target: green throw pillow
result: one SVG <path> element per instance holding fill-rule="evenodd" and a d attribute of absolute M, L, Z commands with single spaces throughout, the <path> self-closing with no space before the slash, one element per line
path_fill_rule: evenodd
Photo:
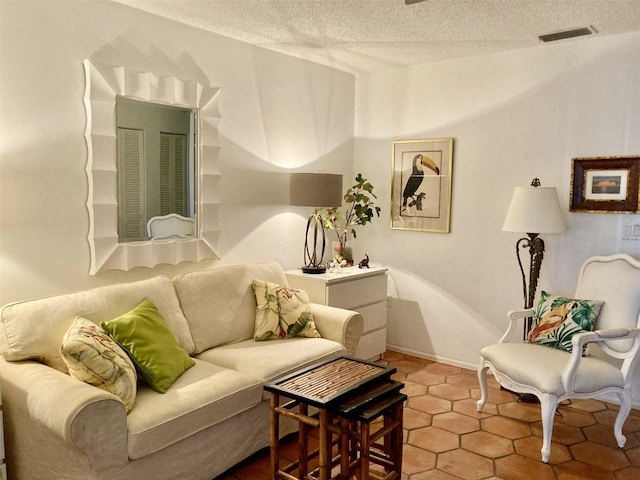
<path fill-rule="evenodd" d="M 527 338 L 528 342 L 572 352 L 572 338 L 575 334 L 593 330 L 603 302 L 599 301 L 574 299 L 550 294 L 542 290 L 540 299 L 536 309 L 532 325 Z"/>
<path fill-rule="evenodd" d="M 102 323 L 102 328 L 123 348 L 128 352 L 132 359 L 140 376 L 155 390 L 161 393 L 165 393 L 178 377 L 186 370 L 194 365 L 194 361 L 176 340 L 167 323 L 155 306 L 149 299 L 145 298 L 134 309 L 114 319 Z"/>
<path fill-rule="evenodd" d="M 261 341 L 297 337 L 306 337 L 317 338 L 322 337 L 317 330 L 312 316 L 309 297 L 306 291 L 286 287 L 262 280 L 253 280 L 253 288 L 256 299 L 256 317 L 254 335 L 255 341 Z"/>

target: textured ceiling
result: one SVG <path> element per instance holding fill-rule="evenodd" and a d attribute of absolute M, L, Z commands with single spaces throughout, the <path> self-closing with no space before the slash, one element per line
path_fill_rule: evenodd
<path fill-rule="evenodd" d="M 538 46 L 538 35 L 571 28 L 593 26 L 599 36 L 640 31 L 640 0 L 427 0 L 407 6 L 404 0 L 114 0 L 142 10 L 232 38 L 355 73 L 361 73 L 388 68 L 429 63 Z M 585 41 L 586 37 L 564 41 Z"/>

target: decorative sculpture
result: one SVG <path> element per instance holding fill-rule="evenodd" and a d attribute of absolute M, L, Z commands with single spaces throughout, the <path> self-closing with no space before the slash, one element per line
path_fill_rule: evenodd
<path fill-rule="evenodd" d="M 358 266 L 360 269 L 365 268 L 370 268 L 369 265 L 369 257 L 365 252 L 365 258 L 360 261 L 358 265 Z"/>

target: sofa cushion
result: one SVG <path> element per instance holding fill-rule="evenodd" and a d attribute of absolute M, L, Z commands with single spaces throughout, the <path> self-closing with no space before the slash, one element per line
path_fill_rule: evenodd
<path fill-rule="evenodd" d="M 78 315 L 90 320 L 97 324 L 127 312 L 137 305 L 141 299 L 147 297 L 155 304 L 179 342 L 189 353 L 193 352 L 194 346 L 190 331 L 171 281 L 167 277 L 158 276 L 149 279 L 130 283 L 112 285 L 82 292 L 15 303 L 4 306 L 0 312 L 0 351 L 7 361 L 34 359 L 67 374 L 67 368 L 60 355 L 59 348 L 65 332 Z"/>
<path fill-rule="evenodd" d="M 197 356 L 196 358 L 242 372 L 266 383 L 298 369 L 317 362 L 337 358 L 347 353 L 343 345 L 335 341 L 319 338 L 297 338 L 290 339 L 285 342 L 257 342 L 253 339 L 208 350 Z"/>
<path fill-rule="evenodd" d="M 84 382 L 95 386 L 118 396 L 123 402 L 127 412 L 131 411 L 135 403 L 137 384 L 137 377 L 135 367 L 128 355 L 101 327 L 90 321 L 78 316 L 75 321 L 64 336 L 60 349 L 61 356 L 68 367 L 70 376 Z"/>
<path fill-rule="evenodd" d="M 297 337 L 321 338 L 316 328 L 312 315 L 309 297 L 306 291 L 290 288 L 267 281 L 254 279 L 253 286 L 256 299 L 256 312 L 254 338 L 257 341 L 263 341 Z"/>
<path fill-rule="evenodd" d="M 161 393 L 165 393 L 178 377 L 185 371 L 194 365 L 194 361 L 180 345 L 174 337 L 165 320 L 158 311 L 156 306 L 146 297 L 132 310 L 114 319 L 101 323 L 102 327 L 118 344 L 128 352 L 142 378 L 155 390 Z"/>
<path fill-rule="evenodd" d="M 255 264 L 232 266 L 182 274 L 173 279 L 174 285 L 194 340 L 196 354 L 217 346 L 253 338 L 256 302 L 252 287 L 253 278 L 258 278 L 282 285 L 288 285 L 282 268 L 275 261 Z"/>
<path fill-rule="evenodd" d="M 128 454 L 130 459 L 138 459 L 164 448 L 259 404 L 262 399 L 262 383 L 253 377 L 196 359 L 196 364 L 179 377 L 169 390 L 164 394 L 160 394 L 144 385 L 139 388 L 136 406 L 127 418 L 128 434 Z"/>
<path fill-rule="evenodd" d="M 562 375 L 570 359 L 571 354 L 563 350 L 544 347 L 536 344 L 518 343 L 498 343 L 486 347 L 481 350 L 482 357 L 492 365 L 499 372 L 509 377 L 513 382 L 523 385 L 531 385 L 541 392 L 559 396 L 566 393 L 562 380 Z M 574 392 L 592 394 L 604 384 L 608 382 L 611 387 L 624 388 L 624 379 L 619 368 L 603 360 L 593 357 L 582 357 L 575 379 Z"/>

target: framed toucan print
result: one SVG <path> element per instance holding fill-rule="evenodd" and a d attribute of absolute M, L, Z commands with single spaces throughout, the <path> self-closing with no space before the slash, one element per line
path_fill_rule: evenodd
<path fill-rule="evenodd" d="M 440 138 L 441 139 L 406 140 L 393 142 L 392 161 L 391 218 L 391 228 L 396 229 L 443 233 L 450 233 L 452 182 L 453 138 Z"/>

